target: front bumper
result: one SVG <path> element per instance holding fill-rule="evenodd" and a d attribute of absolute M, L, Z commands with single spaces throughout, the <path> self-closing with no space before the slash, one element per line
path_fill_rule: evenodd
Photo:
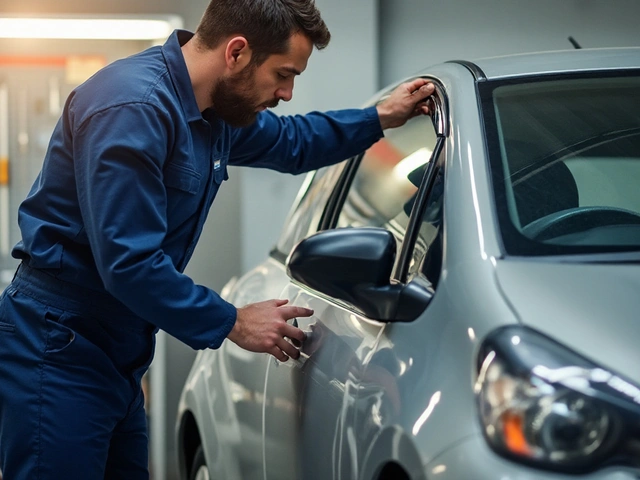
<path fill-rule="evenodd" d="M 427 464 L 426 469 L 426 477 L 430 480 L 458 480 L 462 479 L 485 480 L 640 480 L 640 470 L 632 469 L 611 467 L 591 473 L 579 475 L 573 474 L 564 474 L 535 469 L 506 459 L 501 457 L 491 450 L 482 436 L 478 435 L 464 440 L 446 451 Z"/>

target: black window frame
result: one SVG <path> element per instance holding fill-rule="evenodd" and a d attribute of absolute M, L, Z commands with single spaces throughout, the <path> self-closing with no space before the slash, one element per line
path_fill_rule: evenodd
<path fill-rule="evenodd" d="M 438 78 L 427 75 L 421 75 L 409 80 L 424 78 L 434 83 L 438 92 L 439 103 L 438 108 L 438 115 L 432 114 L 432 120 L 436 134 L 436 143 L 416 195 L 416 199 L 409 215 L 409 222 L 395 264 L 394 272 L 391 280 L 405 285 L 408 281 L 409 264 L 412 258 L 413 249 L 419 234 L 419 228 L 427 202 L 439 171 L 444 168 L 446 141 L 450 132 L 449 102 L 447 94 L 443 84 Z M 334 187 L 321 218 L 317 231 L 335 229 L 343 207 L 361 162 L 366 151 L 351 158 Z M 385 99 L 384 94 L 379 101 Z"/>

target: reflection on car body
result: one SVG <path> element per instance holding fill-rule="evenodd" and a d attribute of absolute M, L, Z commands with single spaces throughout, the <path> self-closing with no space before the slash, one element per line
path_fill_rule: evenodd
<path fill-rule="evenodd" d="M 380 480 L 533 478 L 545 480 L 637 480 L 640 476 L 640 324 L 640 187 L 640 49 L 556 52 L 437 65 L 420 74 L 437 84 L 433 117 L 416 117 L 350 161 L 308 174 L 275 248 L 263 263 L 227 286 L 224 295 L 236 305 L 277 297 L 314 310 L 314 316 L 295 320 L 307 334 L 299 359 L 281 363 L 269 356 L 249 353 L 226 341 L 221 350 L 199 352 L 182 394 L 177 429 L 182 478 Z M 372 105 L 392 90 L 392 86 L 373 98 Z"/>

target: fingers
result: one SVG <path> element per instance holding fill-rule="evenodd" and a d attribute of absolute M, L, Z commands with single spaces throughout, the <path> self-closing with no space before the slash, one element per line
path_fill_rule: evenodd
<path fill-rule="evenodd" d="M 413 106 L 414 111 L 410 113 L 410 118 L 419 115 L 428 115 L 430 111 L 427 103 L 429 98 L 435 91 L 435 85 L 427 79 L 420 78 L 402 85 L 410 95 L 410 100 Z"/>
<path fill-rule="evenodd" d="M 431 83 L 422 86 L 418 89 L 416 89 L 413 93 L 413 95 L 415 95 L 422 100 L 426 99 L 429 96 L 433 94 L 435 90 L 435 86 Z"/>
<path fill-rule="evenodd" d="M 430 81 L 426 79 L 422 78 L 419 78 L 405 84 L 405 88 L 410 92 L 408 93 L 413 93 L 420 88 L 430 83 Z"/>
<path fill-rule="evenodd" d="M 286 361 L 290 357 L 299 358 L 300 353 L 296 347 L 302 344 L 305 339 L 305 333 L 287 322 L 290 318 L 301 317 L 308 317 L 314 314 L 312 309 L 290 305 L 288 299 L 274 299 L 247 305 L 238 309 L 236 323 L 227 338 L 248 351 L 269 353 L 282 362 Z"/>
<path fill-rule="evenodd" d="M 296 317 L 310 317 L 315 312 L 311 309 L 303 307 L 291 306 L 287 306 L 285 307 L 280 307 L 280 312 L 285 320 L 287 320 Z"/>
<path fill-rule="evenodd" d="M 277 343 L 277 347 L 289 357 L 296 359 L 299 358 L 300 354 L 299 350 L 287 340 L 283 338 L 280 338 Z"/>
<path fill-rule="evenodd" d="M 298 359 L 300 355 L 298 348 L 284 338 L 280 337 L 276 342 L 276 344 L 267 351 L 269 353 L 282 362 L 286 362 L 290 358 Z M 296 333 L 292 334 L 292 336 L 287 335 L 289 338 L 296 339 L 303 341 L 305 336 L 303 332 L 293 327 L 291 327 L 300 332 L 300 334 Z"/>
<path fill-rule="evenodd" d="M 306 335 L 304 331 L 289 324 L 284 324 L 282 331 L 283 336 L 302 342 L 306 339 Z"/>
<path fill-rule="evenodd" d="M 404 89 L 410 94 L 414 95 L 416 94 L 424 98 L 425 97 L 432 94 L 434 92 L 435 88 L 434 84 L 430 80 L 422 78 L 418 78 L 401 86 L 400 88 Z"/>
<path fill-rule="evenodd" d="M 429 107 L 425 104 L 423 103 L 419 103 L 414 110 L 413 115 L 413 116 L 424 115 L 429 115 L 431 111 Z"/>
<path fill-rule="evenodd" d="M 266 353 L 269 353 L 275 357 L 277 359 L 282 362 L 286 362 L 289 358 L 278 346 L 274 346 Z"/>
<path fill-rule="evenodd" d="M 431 80 L 419 78 L 412 81 L 402 84 L 393 91 L 390 96 L 376 106 L 382 130 L 398 127 L 406 123 L 407 120 L 418 115 L 428 115 L 430 111 L 427 100 L 435 91 L 435 86 Z"/>

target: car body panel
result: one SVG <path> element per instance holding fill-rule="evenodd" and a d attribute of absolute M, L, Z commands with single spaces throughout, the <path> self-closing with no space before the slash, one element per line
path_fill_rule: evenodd
<path fill-rule="evenodd" d="M 599 365 L 640 384 L 640 352 L 636 341 L 640 336 L 640 295 L 640 270 L 637 265 L 630 264 L 582 263 L 542 260 L 534 261 L 511 259 L 498 261 L 496 272 L 500 287 L 523 323 L 553 338 L 559 339 L 568 347 Z M 606 288 L 606 303 L 601 300 Z"/>
<path fill-rule="evenodd" d="M 578 478 L 582 480 L 638 480 L 638 470 L 621 467 L 612 467 L 578 476 L 547 471 L 543 471 L 510 461 L 495 454 L 488 446 L 484 438 L 478 435 L 468 438 L 444 452 L 424 467 L 430 480 L 491 479 L 496 478 L 514 480 L 574 480 Z M 496 476 L 496 472 L 500 472 L 500 476 Z"/>
<path fill-rule="evenodd" d="M 269 361 L 267 386 L 265 392 L 265 406 L 283 406 L 286 410 L 286 415 L 276 415 L 280 409 L 276 408 L 265 413 L 266 479 L 293 480 L 323 475 L 329 478 L 340 463 L 341 447 L 344 440 L 354 394 L 365 360 L 375 348 L 384 324 L 365 319 L 337 305 L 331 305 L 313 293 L 290 284 L 283 292 L 283 296 L 295 304 L 313 309 L 315 313 L 310 317 L 297 319 L 298 326 L 307 333 L 307 339 L 302 343 L 300 359 L 282 363 L 275 360 Z M 291 462 L 291 458 L 298 458 L 299 462 Z"/>
<path fill-rule="evenodd" d="M 356 307 L 327 296 L 289 278 L 286 271 L 288 251 L 273 250 L 273 256 L 225 288 L 228 300 L 238 306 L 271 298 L 289 298 L 292 304 L 314 309 L 313 317 L 295 319 L 299 327 L 308 332 L 300 359 L 280 363 L 271 356 L 248 353 L 227 341 L 220 350 L 200 353 L 186 382 L 179 413 L 179 422 L 189 413 L 195 418 L 212 478 L 238 479 L 379 480 L 384 467 L 395 463 L 411 480 L 472 478 L 480 480 L 497 478 L 555 480 L 637 480 L 640 471 L 613 467 L 578 476 L 536 469 L 499 456 L 488 445 L 478 411 L 476 387 L 480 349 L 485 339 L 504 326 L 527 326 L 553 338 L 574 351 L 640 385 L 640 376 L 634 366 L 640 362 L 634 347 L 640 339 L 640 326 L 633 315 L 640 306 L 634 294 L 640 286 L 640 271 L 637 265 L 582 264 L 580 259 L 513 258 L 505 254 L 499 229 L 477 82 L 471 70 L 460 63 L 449 63 L 432 67 L 420 75 L 437 82 L 446 92 L 449 132 L 439 159 L 444 167 L 444 235 L 441 273 L 436 288 L 417 273 L 408 280 L 435 291 L 425 311 L 411 322 L 381 322 L 364 317 Z M 606 71 L 640 66 L 640 49 L 620 49 L 605 52 L 563 52 L 481 60 L 476 63 L 488 79 L 538 75 L 570 69 L 581 71 L 598 66 Z M 300 190 L 279 245 L 293 246 L 297 233 L 304 237 L 313 234 L 323 213 L 319 208 L 332 197 L 324 189 L 310 201 L 304 200 L 315 179 L 313 172 Z M 335 185 L 343 173 L 343 165 L 330 168 L 327 178 Z M 393 90 L 394 85 L 374 96 L 367 105 L 373 105 Z M 600 304 L 604 284 L 609 287 L 608 301 Z M 586 324 L 583 319 L 603 319 Z"/>
<path fill-rule="evenodd" d="M 487 79 L 493 79 L 536 75 L 536 76 L 569 71 L 575 72 L 600 71 L 611 71 L 638 68 L 640 64 L 640 47 L 627 47 L 624 48 L 587 49 L 532 53 L 497 57 L 476 60 L 472 62 L 481 69 Z"/>
<path fill-rule="evenodd" d="M 496 292 L 491 263 L 487 261 L 477 265 L 463 264 L 445 268 L 447 273 L 425 313 L 412 323 L 394 323 L 386 326 L 379 346 L 367 363 L 359 406 L 355 409 L 371 421 L 360 420 L 353 428 L 360 432 L 359 438 L 374 439 L 371 452 L 361 451 L 363 463 L 379 467 L 391 458 L 400 462 L 404 453 L 397 451 L 376 453 L 378 441 L 384 442 L 388 431 L 393 431 L 396 438 L 402 433 L 412 444 L 421 446 L 416 451 L 423 465 L 444 449 L 467 436 L 478 432 L 480 428 L 476 412 L 473 391 L 475 379 L 473 366 L 479 345 L 486 334 L 498 327 L 515 323 L 515 318 L 509 307 Z M 479 318 L 488 320 L 480 330 L 477 326 Z M 446 370 L 432 368 L 440 363 L 448 365 Z M 460 290 L 449 288 L 449 284 L 459 286 Z M 372 401 L 377 395 L 381 397 L 377 403 Z"/>
<path fill-rule="evenodd" d="M 496 224 L 492 195 L 490 188 L 490 180 L 476 91 L 472 74 L 464 67 L 457 64 L 446 64 L 433 69 L 433 76 L 439 79 L 445 87 L 449 98 L 450 123 L 453 127 L 445 146 L 446 163 L 445 168 L 447 173 L 445 179 L 447 194 L 445 201 L 445 218 L 456 218 L 455 222 L 446 222 L 447 243 L 452 245 L 449 251 L 457 257 L 449 259 L 449 265 L 477 259 L 478 255 L 484 259 L 501 256 L 501 249 Z"/>
<path fill-rule="evenodd" d="M 311 332 L 309 340 L 302 346 L 302 361 L 270 362 L 265 405 L 278 405 L 298 414 L 287 419 L 270 411 L 265 417 L 267 478 L 295 479 L 300 478 L 360 478 L 362 468 L 372 470 L 391 460 L 407 465 L 410 458 L 421 466 L 442 449 L 480 430 L 474 406 L 472 366 L 480 340 L 492 330 L 516 321 L 513 313 L 495 289 L 492 262 L 486 261 L 476 269 L 469 265 L 454 266 L 449 272 L 447 282 L 465 286 L 466 302 L 457 301 L 459 296 L 445 287 L 438 289 L 432 303 L 421 317 L 412 323 L 383 324 L 364 318 L 337 304 L 331 304 L 310 290 L 291 284 L 283 293 L 295 304 L 314 309 L 314 315 L 308 319 L 298 319 L 299 327 Z M 416 442 L 424 447 L 417 451 L 404 450 L 382 456 L 377 454 L 377 449 L 386 449 L 390 433 L 397 440 L 404 439 L 408 446 Z M 439 362 L 445 362 L 451 370 L 437 372 L 428 379 L 423 373 Z M 491 319 L 484 330 L 474 331 L 475 315 Z M 299 458 L 303 465 L 290 462 L 290 458 Z M 451 310 L 451 304 L 459 305 L 459 309 Z M 356 443 L 355 438 L 368 440 Z M 470 308 L 465 305 L 485 305 Z M 393 348 L 397 344 L 408 348 Z M 436 408 L 439 414 L 431 415 Z"/>
<path fill-rule="evenodd" d="M 262 434 L 262 400 L 266 369 L 269 358 L 265 355 L 245 351 L 232 342 L 224 342 L 220 349 L 200 351 L 186 381 L 179 411 L 192 410 L 198 424 L 209 426 L 199 430 L 207 462 L 212 476 L 232 480 L 242 480 L 263 479 Z M 235 282 L 229 290 L 227 300 L 239 306 L 263 299 L 278 298 L 288 279 L 282 265 L 272 259 L 268 259 Z"/>

